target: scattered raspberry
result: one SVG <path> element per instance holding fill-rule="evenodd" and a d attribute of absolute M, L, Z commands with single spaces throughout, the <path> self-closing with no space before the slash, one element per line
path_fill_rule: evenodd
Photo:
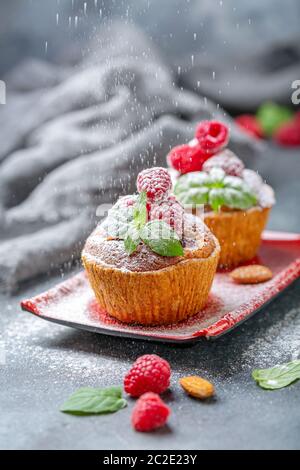
<path fill-rule="evenodd" d="M 294 116 L 294 122 L 296 122 L 299 126 L 300 124 L 300 111 L 297 111 Z"/>
<path fill-rule="evenodd" d="M 203 171 L 209 172 L 213 168 L 217 167 L 223 169 L 227 175 L 236 176 L 241 177 L 244 169 L 244 165 L 242 161 L 232 152 L 227 149 L 217 154 L 206 161 L 203 166 Z"/>
<path fill-rule="evenodd" d="M 196 171 L 201 171 L 203 164 L 212 154 L 210 153 L 203 152 L 199 146 L 192 146 L 185 144 L 174 147 L 170 152 L 167 157 L 168 164 L 173 168 L 183 174 Z"/>
<path fill-rule="evenodd" d="M 286 146 L 300 146 L 300 118 L 298 117 L 292 121 L 282 125 L 275 133 L 274 135 L 274 139 L 279 145 Z"/>
<path fill-rule="evenodd" d="M 236 117 L 235 121 L 238 126 L 245 132 L 253 137 L 259 138 L 263 138 L 264 135 L 262 127 L 258 120 L 257 120 L 255 116 L 248 114 L 244 114 L 237 117 Z"/>
<path fill-rule="evenodd" d="M 168 193 L 172 186 L 171 178 L 169 174 L 167 169 L 160 167 L 152 167 L 154 168 L 147 169 L 140 172 L 137 178 L 137 189 L 139 193 L 145 191 L 149 200 L 158 200 L 165 196 Z"/>
<path fill-rule="evenodd" d="M 149 220 L 162 220 L 168 224 L 176 231 L 179 236 L 181 236 L 183 231 L 184 210 L 180 203 L 176 199 L 172 194 L 168 199 L 157 204 L 152 204 L 149 214 Z"/>
<path fill-rule="evenodd" d="M 222 123 L 218 121 L 202 121 L 196 128 L 195 136 L 198 140 L 200 148 L 207 153 L 214 154 L 218 152 L 228 144 L 229 138 L 229 130 L 227 126 Z"/>
<path fill-rule="evenodd" d="M 268 267 L 260 265 L 251 265 L 247 266 L 244 266 L 237 268 L 230 273 L 230 277 L 238 284 L 256 284 L 268 281 L 273 278 L 273 273 Z"/>
<path fill-rule="evenodd" d="M 140 357 L 136 360 L 124 379 L 124 388 L 126 392 L 132 396 L 137 397 L 147 392 L 162 393 L 169 387 L 171 371 L 169 363 L 165 360 L 158 356 L 153 354 L 148 354 Z"/>
<path fill-rule="evenodd" d="M 153 430 L 158 428 L 164 426 L 170 414 L 170 409 L 161 399 L 157 394 L 150 392 L 146 393 L 139 398 L 133 409 L 131 419 L 132 425 L 136 431 L 145 432 Z"/>

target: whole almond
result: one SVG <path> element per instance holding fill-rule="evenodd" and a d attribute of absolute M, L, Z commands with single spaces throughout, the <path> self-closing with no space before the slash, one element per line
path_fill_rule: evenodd
<path fill-rule="evenodd" d="M 268 267 L 261 265 L 251 265 L 247 266 L 243 266 L 235 269 L 230 273 L 230 277 L 237 283 L 242 284 L 255 284 L 265 282 L 272 279 L 273 275 L 272 271 Z"/>
<path fill-rule="evenodd" d="M 200 399 L 205 399 L 213 396 L 215 391 L 213 384 L 206 380 L 198 376 L 188 376 L 180 379 L 179 382 L 182 388 L 191 396 Z"/>

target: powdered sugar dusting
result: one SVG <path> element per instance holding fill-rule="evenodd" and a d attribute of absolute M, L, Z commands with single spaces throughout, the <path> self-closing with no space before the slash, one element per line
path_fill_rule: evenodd
<path fill-rule="evenodd" d="M 259 336 L 255 338 L 255 341 L 244 350 L 242 357 L 242 361 L 251 365 L 255 364 L 255 366 L 263 368 L 273 366 L 278 363 L 282 362 L 282 358 L 285 357 L 287 361 L 300 358 L 300 307 L 291 309 L 280 321 L 273 325 Z M 294 328 L 290 328 L 292 324 Z"/>
<path fill-rule="evenodd" d="M 52 373 L 57 382 L 60 376 L 65 380 L 77 385 L 79 381 L 86 382 L 92 385 L 99 386 L 99 383 L 106 384 L 108 375 L 106 370 L 110 369 L 109 381 L 116 384 L 120 383 L 120 379 L 126 371 L 127 366 L 126 362 L 122 363 L 117 357 L 115 361 L 113 357 L 106 358 L 102 356 L 100 361 L 97 352 L 97 342 L 91 341 L 87 350 L 83 349 L 85 344 L 75 335 L 68 336 L 69 331 L 66 331 L 66 335 L 62 337 L 62 328 L 51 323 L 34 320 L 31 316 L 23 315 L 10 323 L 5 333 L 6 362 L 12 367 L 14 364 L 18 365 L 20 361 L 20 356 L 26 358 L 27 365 L 34 369 L 40 370 L 39 366 L 43 366 L 48 373 Z M 114 367 L 110 367 L 113 360 Z"/>

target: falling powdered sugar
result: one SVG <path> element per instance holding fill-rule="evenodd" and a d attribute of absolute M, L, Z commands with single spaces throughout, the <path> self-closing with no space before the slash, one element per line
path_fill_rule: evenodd
<path fill-rule="evenodd" d="M 300 307 L 290 310 L 285 316 L 265 330 L 261 331 L 259 336 L 255 337 L 255 340 L 247 347 L 243 353 L 242 361 L 263 368 L 273 366 L 283 361 L 283 357 L 287 361 L 300 358 Z"/>

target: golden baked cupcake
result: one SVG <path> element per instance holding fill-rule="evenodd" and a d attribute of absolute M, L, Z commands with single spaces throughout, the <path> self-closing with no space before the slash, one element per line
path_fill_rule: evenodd
<path fill-rule="evenodd" d="M 188 168 L 201 168 L 201 171 L 185 171 L 175 174 L 174 194 L 183 205 L 191 205 L 199 208 L 204 206 L 204 221 L 220 242 L 221 252 L 219 266 L 229 268 L 236 266 L 255 257 L 261 242 L 261 235 L 266 225 L 270 211 L 275 201 L 273 189 L 263 182 L 262 178 L 253 170 L 245 169 L 243 162 L 228 149 L 220 150 L 213 156 L 211 146 L 209 155 L 205 153 L 200 140 L 198 144 L 193 141 L 192 146 L 193 152 L 190 152 L 190 159 L 199 162 L 193 164 L 189 161 Z M 184 151 L 175 148 L 169 153 L 168 160 L 171 165 L 176 162 L 178 169 L 179 153 L 183 155 Z M 185 169 L 185 163 L 182 156 L 181 167 Z M 200 164 L 198 159 L 202 159 Z"/>
<path fill-rule="evenodd" d="M 137 180 L 139 195 L 122 197 L 109 212 L 107 217 L 88 238 L 82 253 L 82 260 L 99 305 L 112 316 L 123 322 L 147 325 L 158 325 L 178 322 L 196 314 L 205 306 L 216 270 L 219 258 L 220 248 L 217 240 L 199 218 L 191 214 L 186 214 L 174 196 L 170 194 L 171 180 L 167 170 L 162 168 L 154 168 L 142 171 Z"/>

